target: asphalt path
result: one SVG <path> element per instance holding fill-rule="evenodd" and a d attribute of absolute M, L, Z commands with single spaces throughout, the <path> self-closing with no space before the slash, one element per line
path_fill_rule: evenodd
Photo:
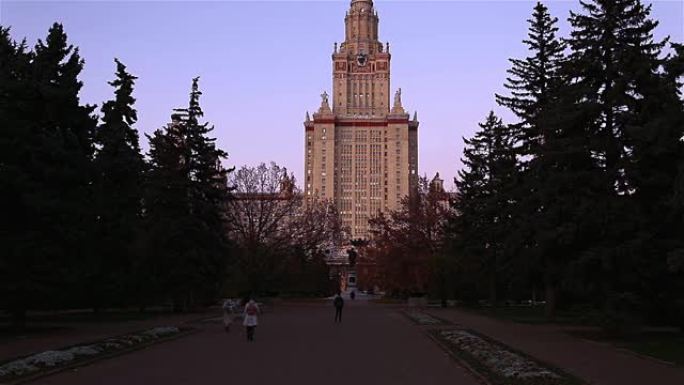
<path fill-rule="evenodd" d="M 333 323 L 334 309 L 330 303 L 280 305 L 260 317 L 260 324 L 256 331 L 254 342 L 248 342 L 241 326 L 237 323 L 227 335 L 219 321 L 197 324 L 201 331 L 190 336 L 152 346 L 148 348 L 34 381 L 33 384 L 66 385 L 92 384 L 107 385 L 146 385 L 153 384 L 176 385 L 184 384 L 201 385 L 241 383 L 262 384 L 324 384 L 328 385 L 371 384 L 427 384 L 474 385 L 478 383 L 424 334 L 425 330 L 409 321 L 394 308 L 361 301 L 346 301 L 341 324 Z"/>

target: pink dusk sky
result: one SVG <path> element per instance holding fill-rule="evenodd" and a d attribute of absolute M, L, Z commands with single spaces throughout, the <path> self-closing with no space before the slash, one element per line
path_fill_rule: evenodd
<path fill-rule="evenodd" d="M 18 40 L 25 37 L 31 46 L 44 37 L 52 22 L 63 23 L 71 43 L 79 47 L 84 60 L 82 101 L 98 105 L 112 97 L 112 88 L 106 83 L 113 78 L 114 58 L 119 58 L 138 79 L 135 91 L 139 120 L 136 126 L 143 133 L 149 133 L 168 122 L 172 108 L 186 106 L 192 76 L 201 76 L 202 104 L 206 119 L 214 125 L 219 145 L 229 153 L 228 165 L 243 166 L 273 161 L 291 170 L 300 182 L 303 173 L 304 129 L 302 124 L 306 111 L 314 111 L 320 104 L 320 93 L 331 90 L 331 56 L 334 42 L 343 41 L 345 12 L 349 6 L 349 1 L 19 1 L 0 0 L 0 24 L 11 27 L 13 37 Z M 391 86 L 394 91 L 401 86 L 403 104 L 412 113 L 417 109 L 419 118 L 419 172 L 431 176 L 439 171 L 449 188 L 453 186 L 453 178 L 461 167 L 462 136 L 471 136 L 488 111 L 494 110 L 507 121 L 513 120 L 511 114 L 494 103 L 494 93 L 502 91 L 509 57 L 526 56 L 523 44 L 534 1 L 374 1 L 380 16 L 380 37 L 391 44 L 392 62 Z M 656 37 L 671 36 L 672 41 L 684 42 L 684 13 L 682 1 L 654 1 L 653 17 L 661 22 Z M 546 1 L 553 15 L 560 19 L 561 36 L 567 36 L 569 10 L 579 10 L 579 1 Z M 142 136 L 142 148 L 147 149 L 147 140 Z"/>

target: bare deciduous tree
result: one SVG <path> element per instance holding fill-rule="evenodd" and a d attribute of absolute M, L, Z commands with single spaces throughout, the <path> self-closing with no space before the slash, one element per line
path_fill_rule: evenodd
<path fill-rule="evenodd" d="M 404 199 L 400 208 L 387 214 L 382 214 L 370 221 L 372 238 L 368 251 L 369 256 L 373 257 L 380 274 L 383 286 L 390 291 L 408 291 L 424 292 L 428 289 L 428 285 L 436 259 L 442 251 L 444 247 L 446 218 L 451 214 L 446 193 L 430 184 L 426 178 L 421 178 L 417 187 L 411 196 Z"/>
<path fill-rule="evenodd" d="M 322 259 L 322 250 L 329 243 L 339 241 L 342 233 L 339 217 L 334 205 L 327 201 L 315 200 L 307 201 L 296 186 L 294 176 L 288 174 L 287 169 L 272 163 L 268 166 L 263 163 L 256 167 L 244 167 L 232 174 L 228 184 L 234 189 L 231 199 L 227 202 L 226 217 L 229 235 L 238 249 L 236 260 L 238 270 L 250 290 L 268 290 L 288 279 L 285 276 L 291 262 L 298 260 L 302 263 L 313 262 L 315 258 Z"/>

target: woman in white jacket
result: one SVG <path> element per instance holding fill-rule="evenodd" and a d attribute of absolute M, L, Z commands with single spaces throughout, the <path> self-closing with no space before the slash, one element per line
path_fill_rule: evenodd
<path fill-rule="evenodd" d="M 258 324 L 258 319 L 257 317 L 260 312 L 260 310 L 258 305 L 251 297 L 245 306 L 244 313 L 244 319 L 243 324 L 246 328 L 247 340 L 250 341 L 254 341 L 254 335 L 255 329 Z"/>

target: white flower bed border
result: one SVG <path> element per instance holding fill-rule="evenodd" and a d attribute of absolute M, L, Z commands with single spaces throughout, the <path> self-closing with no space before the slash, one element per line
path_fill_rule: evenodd
<path fill-rule="evenodd" d="M 44 371 L 66 366 L 83 361 L 89 360 L 97 357 L 125 350 L 179 334 L 183 331 L 177 327 L 165 326 L 148 329 L 140 332 L 127 334 L 122 336 L 108 338 L 97 342 L 56 350 L 46 351 L 0 364 L 0 381 L 34 375 Z"/>
<path fill-rule="evenodd" d="M 404 314 L 418 325 L 442 325 L 446 324 L 446 322 L 425 312 L 413 310 L 404 311 Z"/>
<path fill-rule="evenodd" d="M 553 385 L 578 384 L 577 380 L 559 371 L 550 368 L 521 353 L 515 351 L 500 343 L 481 336 L 474 332 L 463 329 L 436 330 L 432 333 L 435 337 L 446 344 L 445 348 L 450 349 L 459 359 L 464 360 L 468 367 L 479 374 L 484 376 L 490 380 L 492 384 L 544 384 Z"/>

